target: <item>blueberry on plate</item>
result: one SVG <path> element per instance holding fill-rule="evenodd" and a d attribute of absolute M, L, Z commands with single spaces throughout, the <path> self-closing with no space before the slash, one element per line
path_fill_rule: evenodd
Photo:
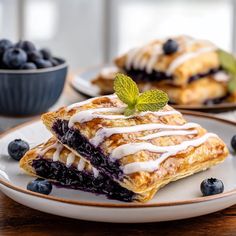
<path fill-rule="evenodd" d="M 6 39 L 2 39 L 1 41 L 0 39 L 0 55 L 4 55 L 2 54 L 6 51 L 5 50 L 13 46 L 13 44 L 10 40 Z"/>
<path fill-rule="evenodd" d="M 174 53 L 178 50 L 178 44 L 175 40 L 171 39 L 169 39 L 164 43 L 163 48 L 163 50 L 166 55 L 168 55 Z"/>
<path fill-rule="evenodd" d="M 43 58 L 43 59 L 48 60 L 50 60 L 52 57 L 51 53 L 49 49 L 43 48 L 45 49 L 41 49 L 40 52 Z"/>
<path fill-rule="evenodd" d="M 8 152 L 11 157 L 15 160 L 19 161 L 29 149 L 29 144 L 26 142 L 20 139 L 15 139 L 15 140 L 9 143 L 8 148 Z"/>
<path fill-rule="evenodd" d="M 30 62 L 34 62 L 39 59 L 43 59 L 41 53 L 40 52 L 35 50 L 36 51 L 32 51 L 28 53 L 27 52 L 28 57 L 28 61 Z"/>
<path fill-rule="evenodd" d="M 23 65 L 21 68 L 22 69 L 37 69 L 37 66 L 32 62 L 27 62 L 24 64 Z"/>
<path fill-rule="evenodd" d="M 41 59 L 37 59 L 36 61 L 35 59 L 35 63 L 37 67 L 38 68 L 47 68 L 52 67 L 52 63 L 48 60 Z"/>
<path fill-rule="evenodd" d="M 39 193 L 47 195 L 51 193 L 52 189 L 52 185 L 49 181 L 44 179 L 39 178 L 37 179 L 32 181 L 28 183 L 27 187 L 27 191 L 28 190 Z"/>
<path fill-rule="evenodd" d="M 9 68 L 14 69 L 19 69 L 27 60 L 27 55 L 22 49 L 18 48 L 10 48 L 6 50 L 3 56 L 3 61 L 5 65 Z"/>
<path fill-rule="evenodd" d="M 208 196 L 218 194 L 223 192 L 224 190 L 224 186 L 222 181 L 215 178 L 211 178 L 207 179 L 204 179 L 206 180 L 202 181 L 200 188 L 203 195 L 204 196 Z"/>
<path fill-rule="evenodd" d="M 31 52 L 36 50 L 36 48 L 34 44 L 32 42 L 28 41 L 23 41 L 21 40 L 17 43 L 16 43 L 15 47 L 20 48 L 26 52 L 26 53 Z"/>
<path fill-rule="evenodd" d="M 236 135 L 234 135 L 231 140 L 231 145 L 234 151 L 236 152 Z"/>

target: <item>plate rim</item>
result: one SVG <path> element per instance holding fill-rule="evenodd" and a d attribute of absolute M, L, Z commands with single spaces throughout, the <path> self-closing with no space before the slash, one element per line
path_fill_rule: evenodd
<path fill-rule="evenodd" d="M 10 183 L 0 178 L 0 184 L 12 190 L 25 194 L 42 198 L 42 199 L 59 202 L 69 204 L 80 206 L 84 206 L 108 208 L 131 208 L 164 207 L 175 206 L 192 204 L 211 201 L 216 200 L 236 194 L 236 188 L 233 190 L 210 196 L 203 197 L 199 197 L 189 200 L 182 200 L 169 202 L 151 203 L 120 203 L 98 202 L 74 200 L 73 200 L 52 196 L 48 195 L 44 195 L 39 193 L 33 192 L 18 186 Z M 184 110 L 180 112 L 184 115 L 187 115 L 205 118 L 236 126 L 236 122 L 211 115 L 200 112 Z M 17 130 L 25 127 L 36 122 L 40 121 L 40 118 L 35 118 L 35 119 L 16 126 L 0 134 L 0 139 Z"/>
<path fill-rule="evenodd" d="M 211 105 L 171 105 L 176 109 L 186 110 L 201 111 L 207 111 L 205 110 L 215 111 L 233 108 L 236 108 L 236 102 L 225 102 L 223 103 Z M 92 97 L 77 88 L 74 84 L 74 82 L 77 77 L 81 77 L 82 74 L 87 72 L 91 70 L 100 69 L 107 66 L 115 66 L 114 63 L 109 63 L 107 64 L 100 64 L 92 66 L 89 66 L 81 70 L 73 75 L 71 81 L 70 79 L 69 84 L 73 90 L 74 89 L 77 93 L 79 93 L 87 97 Z M 101 96 L 101 93 L 100 95 L 97 96 Z M 91 96 L 93 97 L 95 97 L 96 96 Z"/>

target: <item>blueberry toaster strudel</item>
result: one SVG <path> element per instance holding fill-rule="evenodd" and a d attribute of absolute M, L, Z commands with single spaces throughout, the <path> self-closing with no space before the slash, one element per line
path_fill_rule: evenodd
<path fill-rule="evenodd" d="M 63 187 L 81 190 L 91 192 L 97 194 L 102 194 L 106 195 L 110 199 L 114 199 L 127 202 L 136 201 L 144 201 L 146 196 L 148 197 L 148 193 L 144 195 L 136 196 L 136 194 L 122 187 L 117 183 L 113 181 L 107 176 L 103 174 L 93 167 L 86 161 L 78 155 L 76 155 L 69 150 L 60 143 L 54 138 L 51 138 L 46 142 L 32 149 L 26 153 L 20 162 L 20 166 L 27 174 L 38 177 L 47 179 L 54 182 L 54 183 Z"/>
<path fill-rule="evenodd" d="M 171 104 L 186 105 L 209 104 L 216 104 L 224 102 L 235 102 L 236 91 L 232 92 L 227 86 L 231 78 L 229 73 L 222 67 L 219 55 L 219 48 L 209 41 L 196 39 L 188 36 L 177 36 L 170 39 L 156 40 L 140 47 L 135 48 L 120 56 L 115 59 L 115 63 L 117 70 L 131 77 L 138 85 L 141 91 L 145 91 L 151 89 L 160 89 L 165 91 L 169 96 Z M 105 69 L 106 74 L 102 72 L 91 82 L 100 88 L 101 94 L 109 94 L 113 93 L 114 69 L 109 73 L 109 69 Z"/>
<path fill-rule="evenodd" d="M 129 116 L 124 116 L 124 103 L 115 95 L 92 98 L 86 101 L 62 108 L 54 112 L 48 112 L 41 117 L 46 126 L 59 141 L 77 155 L 81 155 L 85 159 L 100 172 L 105 174 L 125 188 L 135 193 L 141 194 L 150 191 L 149 200 L 155 194 L 157 190 L 172 181 L 180 179 L 206 169 L 221 162 L 226 158 L 228 151 L 226 146 L 222 140 L 215 134 L 209 133 L 199 125 L 195 123 L 187 122 L 180 113 L 168 105 L 164 106 L 161 110 L 154 112 L 148 111 L 139 113 Z"/>

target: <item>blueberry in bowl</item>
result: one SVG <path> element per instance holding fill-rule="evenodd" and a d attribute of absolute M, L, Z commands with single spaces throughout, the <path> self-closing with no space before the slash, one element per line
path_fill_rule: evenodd
<path fill-rule="evenodd" d="M 48 110 L 58 99 L 63 89 L 67 72 L 67 64 L 65 60 L 54 56 L 49 50 L 43 49 L 38 49 L 31 41 L 20 41 L 14 44 L 14 43 L 7 39 L 0 39 L 0 111 L 0 115 L 13 116 L 29 116 L 41 114 Z"/>

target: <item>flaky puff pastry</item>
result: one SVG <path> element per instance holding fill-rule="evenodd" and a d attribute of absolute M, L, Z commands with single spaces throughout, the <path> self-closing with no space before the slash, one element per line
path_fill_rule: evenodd
<path fill-rule="evenodd" d="M 171 54 L 165 54 L 162 49 L 163 45 L 167 40 L 156 40 L 151 42 L 144 46 L 133 49 L 119 57 L 116 58 L 114 62 L 119 68 L 123 70 L 128 71 L 132 69 L 143 71 L 148 74 L 153 72 L 153 71 L 166 73 L 165 74 L 172 77 L 171 83 L 174 85 L 183 87 L 187 85 L 190 77 L 197 75 L 206 73 L 212 69 L 216 69 L 219 68 L 220 64 L 217 52 L 217 48 L 211 42 L 204 40 L 197 40 L 187 36 L 179 36 L 170 38 L 174 40 L 178 43 L 178 50 Z"/>
<path fill-rule="evenodd" d="M 224 101 L 229 97 L 233 97 L 232 95 L 228 95 L 227 83 L 219 82 L 215 80 L 211 77 L 213 76 L 209 76 L 195 81 L 189 84 L 183 88 L 177 87 L 170 84 L 154 82 L 152 83 L 139 83 L 140 91 L 144 91 L 152 89 L 159 89 L 167 93 L 169 98 L 169 101 L 175 104 L 184 105 L 196 105 L 203 104 L 207 101 L 225 97 Z"/>
<path fill-rule="evenodd" d="M 137 84 L 141 92 L 143 92 L 152 89 L 158 89 L 162 90 L 168 94 L 169 101 L 175 104 L 182 105 L 196 105 L 203 104 L 207 101 L 219 98 L 225 97 L 228 93 L 227 82 L 222 82 L 216 81 L 213 76 L 206 76 L 187 85 L 184 88 L 176 86 L 163 82 L 138 82 Z M 109 78 L 108 80 L 104 75 L 103 78 L 100 74 L 92 83 L 96 85 L 100 88 L 101 94 L 105 95 L 106 94 L 110 94 L 114 92 L 113 87 L 114 79 Z M 223 100 L 229 102 L 236 102 L 236 97 L 233 93 Z"/>
<path fill-rule="evenodd" d="M 106 176 L 100 173 L 85 160 L 78 155 L 74 155 L 70 150 L 65 147 L 55 138 L 52 138 L 47 141 L 28 151 L 20 161 L 20 168 L 24 170 L 27 174 L 33 176 L 47 179 L 58 184 L 67 188 L 77 189 L 95 193 L 96 194 L 104 194 L 109 198 L 124 201 L 136 201 L 143 202 L 149 199 L 149 195 L 152 195 L 149 192 L 141 194 L 136 194 L 122 187 L 117 183 L 113 181 Z M 68 174 L 65 173 L 65 167 L 68 171 Z M 44 161 L 46 161 L 47 165 Z"/>
<path fill-rule="evenodd" d="M 65 145 L 73 152 L 83 155 L 91 164 L 102 172 L 108 175 L 122 186 L 136 193 L 141 194 L 145 192 L 151 191 L 153 196 L 158 189 L 170 182 L 206 169 L 223 161 L 226 157 L 228 153 L 227 147 L 221 139 L 216 135 L 207 133 L 207 131 L 198 124 L 187 123 L 181 114 L 168 105 L 157 112 L 151 112 L 139 113 L 129 117 L 126 117 L 116 111 L 124 108 L 124 104 L 114 95 L 110 96 L 94 98 L 84 102 L 44 114 L 42 119 L 47 128 Z M 101 108 L 101 110 L 92 110 Z"/>

